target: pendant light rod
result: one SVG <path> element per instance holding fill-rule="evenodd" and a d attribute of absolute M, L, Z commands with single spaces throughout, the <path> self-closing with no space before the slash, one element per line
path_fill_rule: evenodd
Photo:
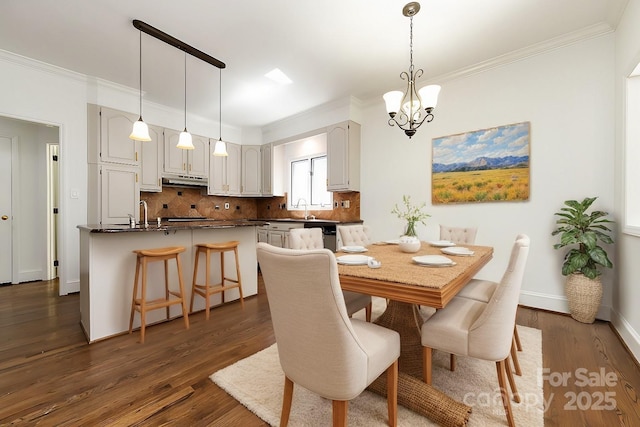
<path fill-rule="evenodd" d="M 219 60 L 201 51 L 166 33 L 142 21 L 136 19 L 132 21 L 135 28 L 146 33 L 155 38 L 168 44 L 193 56 L 220 69 L 226 68 L 226 64 Z"/>

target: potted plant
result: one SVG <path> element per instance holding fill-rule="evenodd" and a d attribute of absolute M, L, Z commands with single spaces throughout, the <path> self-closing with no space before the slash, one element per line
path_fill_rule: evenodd
<path fill-rule="evenodd" d="M 609 234 L 611 231 L 606 224 L 614 222 L 606 218 L 609 212 L 599 211 L 586 212 L 597 198 L 593 197 L 581 201 L 569 200 L 564 202 L 565 206 L 560 211 L 554 214 L 560 218 L 555 222 L 558 226 L 551 235 L 560 235 L 560 243 L 554 244 L 554 249 L 571 247 L 565 256 L 562 268 L 562 274 L 567 277 L 565 289 L 569 305 L 569 310 L 573 318 L 583 323 L 592 323 L 595 319 L 602 297 L 601 273 L 600 268 L 605 267 L 611 268 L 613 265 L 606 252 L 598 243 L 612 244 L 613 240 Z"/>
<path fill-rule="evenodd" d="M 395 214 L 400 218 L 406 220 L 406 228 L 403 236 L 401 237 L 399 246 L 402 251 L 407 252 L 416 252 L 420 249 L 421 245 L 420 241 L 417 235 L 415 227 L 418 222 L 426 225 L 425 221 L 430 215 L 421 210 L 426 206 L 426 202 L 424 202 L 419 206 L 415 206 L 411 204 L 410 196 L 403 195 L 403 208 L 399 208 L 397 204 L 395 204 L 391 212 Z"/>

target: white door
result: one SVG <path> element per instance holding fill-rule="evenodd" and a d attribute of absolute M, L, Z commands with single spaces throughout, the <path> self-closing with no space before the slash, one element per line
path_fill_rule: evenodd
<path fill-rule="evenodd" d="M 12 171 L 11 167 L 12 151 L 12 138 L 0 137 L 0 179 L 3 189 L 0 193 L 0 283 L 7 283 L 12 281 L 12 208 L 11 204 L 12 194 Z"/>

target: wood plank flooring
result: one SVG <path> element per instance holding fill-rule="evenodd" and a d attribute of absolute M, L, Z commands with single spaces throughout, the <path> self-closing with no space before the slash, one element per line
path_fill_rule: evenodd
<path fill-rule="evenodd" d="M 217 426 L 265 426 L 263 422 L 209 380 L 210 374 L 268 346 L 275 341 L 266 296 L 263 292 L 246 299 L 244 311 L 237 302 L 213 308 L 209 322 L 201 311 L 190 316 L 191 327 L 186 331 L 181 318 L 147 328 L 146 344 L 138 344 L 138 333 L 127 334 L 88 345 L 80 327 L 78 294 L 58 298 L 57 281 L 0 286 L 0 425 L 106 426 L 111 425 L 157 426 L 162 425 Z M 607 322 L 584 325 L 566 316 L 520 307 L 518 314 L 518 324 L 542 329 L 544 365 L 552 378 L 567 372 L 572 374 L 566 385 L 552 387 L 547 380 L 544 385 L 545 400 L 550 402 L 545 413 L 545 425 L 640 426 L 640 404 L 637 393 L 640 387 L 640 370 Z M 582 386 L 575 376 L 579 367 L 590 373 L 609 372 L 617 378 L 615 386 Z M 586 406 L 593 408 L 601 393 L 615 393 L 599 403 L 602 407 L 613 399 L 615 408 L 610 410 L 578 409 Z M 572 403 L 572 392 L 577 399 Z"/>

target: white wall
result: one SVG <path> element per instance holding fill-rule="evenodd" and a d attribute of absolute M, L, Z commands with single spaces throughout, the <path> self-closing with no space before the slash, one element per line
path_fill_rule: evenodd
<path fill-rule="evenodd" d="M 564 290 L 564 278 L 561 274 L 561 265 L 564 254 L 551 248 L 556 239 L 550 235 L 555 225 L 554 215 L 567 199 L 581 199 L 587 196 L 598 196 L 597 207 L 617 215 L 613 197 L 614 131 L 614 115 L 611 107 L 614 101 L 613 75 L 614 35 L 606 35 L 444 83 L 433 122 L 422 126 L 410 141 L 399 128 L 388 126 L 383 101 L 375 103 L 365 109 L 362 133 L 361 218 L 372 227 L 374 240 L 394 238 L 403 232 L 403 221 L 389 213 L 395 203 L 401 203 L 403 194 L 411 195 L 413 202 L 427 201 L 427 211 L 432 215 L 427 227 L 420 225 L 417 231 L 423 240 L 438 239 L 440 224 L 478 227 L 477 243 L 495 246 L 494 260 L 480 273 L 481 277 L 499 281 L 506 265 L 513 240 L 518 233 L 527 233 L 533 239 L 521 300 L 521 304 L 564 312 L 568 311 Z M 453 205 L 431 205 L 431 138 L 525 121 L 531 122 L 531 192 L 529 201 L 461 204 Z M 605 290 L 599 317 L 609 320 L 615 272 L 606 271 L 603 279 Z"/>
<path fill-rule="evenodd" d="M 630 0 L 616 32 L 615 85 L 616 98 L 615 105 L 616 120 L 615 161 L 615 205 L 620 212 L 624 212 L 624 181 L 624 150 L 625 108 L 624 84 L 626 78 L 640 61 L 640 0 Z M 618 233 L 616 241 L 618 250 L 616 270 L 618 274 L 618 283 L 613 292 L 612 299 L 612 322 L 635 356 L 640 360 L 640 312 L 636 306 L 640 298 L 640 264 L 637 259 L 640 252 L 640 237 Z M 631 120 L 639 120 L 636 116 Z"/>

